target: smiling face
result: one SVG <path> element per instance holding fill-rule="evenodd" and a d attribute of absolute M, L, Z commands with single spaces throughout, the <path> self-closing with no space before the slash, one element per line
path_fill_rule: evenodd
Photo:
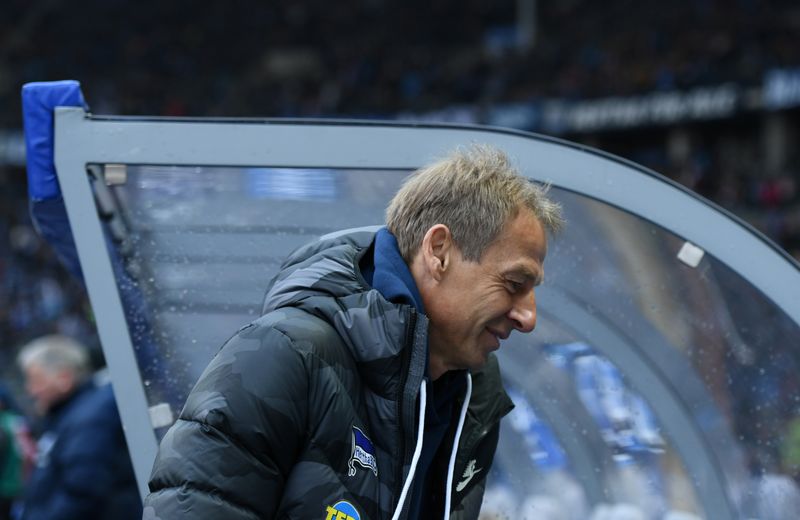
<path fill-rule="evenodd" d="M 418 285 L 429 321 L 430 374 L 434 380 L 448 370 L 481 367 L 486 361 L 489 353 L 499 348 L 500 340 L 507 338 L 512 331 L 531 332 L 536 325 L 536 309 L 534 289 L 543 279 L 543 264 L 546 252 L 546 237 L 542 225 L 528 209 L 521 209 L 516 216 L 507 222 L 496 239 L 485 250 L 479 262 L 466 261 L 453 242 L 449 229 L 440 224 L 430 228 L 412 265 L 412 272 Z"/>

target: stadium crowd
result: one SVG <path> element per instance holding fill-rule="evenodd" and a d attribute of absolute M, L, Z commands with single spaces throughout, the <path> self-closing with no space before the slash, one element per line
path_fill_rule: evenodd
<path fill-rule="evenodd" d="M 77 8 L 69 3 L 8 0 L 0 17 L 0 46 L 3 50 L 0 90 L 0 127 L 20 125 L 15 99 L 23 82 L 70 78 L 81 80 L 96 112 L 135 115 L 314 116 L 385 116 L 401 111 L 426 111 L 457 103 L 481 104 L 552 97 L 585 98 L 625 95 L 732 81 L 754 85 L 770 68 L 800 65 L 800 50 L 794 45 L 800 20 L 798 5 L 790 0 L 739 0 L 734 2 L 679 0 L 666 7 L 654 1 L 591 2 L 587 0 L 535 3 L 536 15 L 528 30 L 518 28 L 516 1 L 442 0 L 395 3 L 382 0 L 347 0 L 331 10 L 314 0 L 284 3 L 152 2 L 137 4 L 91 0 Z"/>

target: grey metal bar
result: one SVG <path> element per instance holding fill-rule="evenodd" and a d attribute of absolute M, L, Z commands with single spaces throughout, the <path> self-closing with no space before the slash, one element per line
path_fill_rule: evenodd
<path fill-rule="evenodd" d="M 91 303 L 97 318 L 97 326 L 114 391 L 140 492 L 144 497 L 147 492 L 147 482 L 157 448 L 156 439 L 149 418 L 148 406 L 132 344 L 102 230 L 87 174 L 87 157 L 90 153 L 89 143 L 80 132 L 75 133 L 75 128 L 68 119 L 57 117 L 55 121 L 55 163 L 59 180 Z"/>

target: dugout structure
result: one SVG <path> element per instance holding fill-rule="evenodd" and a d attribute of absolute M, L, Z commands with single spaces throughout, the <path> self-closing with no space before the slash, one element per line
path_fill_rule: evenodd
<path fill-rule="evenodd" d="M 540 325 L 532 335 L 513 334 L 497 354 L 517 408 L 505 424 L 486 499 L 503 494 L 518 508 L 532 499 L 562 500 L 552 482 L 568 482 L 561 489 L 575 489 L 587 512 L 608 504 L 631 503 L 651 515 L 680 510 L 705 518 L 736 519 L 751 510 L 760 497 L 752 484 L 758 473 L 791 476 L 780 442 L 792 428 L 800 384 L 789 368 L 800 363 L 800 267 L 787 254 L 743 222 L 660 175 L 603 152 L 548 137 L 503 129 L 468 126 L 336 121 L 98 117 L 79 106 L 54 109 L 54 163 L 142 493 L 161 437 L 173 420 L 194 381 L 227 337 L 259 314 L 264 290 L 283 257 L 296 246 L 338 230 L 383 222 L 384 206 L 408 173 L 462 144 L 489 143 L 506 151 L 530 180 L 550 183 L 553 197 L 563 205 L 569 226 L 551 242 L 546 265 L 546 282 L 537 292 Z"/>

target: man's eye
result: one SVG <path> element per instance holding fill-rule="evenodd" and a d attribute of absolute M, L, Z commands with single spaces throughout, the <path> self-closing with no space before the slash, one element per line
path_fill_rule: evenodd
<path fill-rule="evenodd" d="M 512 280 L 508 280 L 508 285 L 511 292 L 517 292 L 521 290 L 523 287 L 525 285 L 521 282 L 514 281 Z"/>

